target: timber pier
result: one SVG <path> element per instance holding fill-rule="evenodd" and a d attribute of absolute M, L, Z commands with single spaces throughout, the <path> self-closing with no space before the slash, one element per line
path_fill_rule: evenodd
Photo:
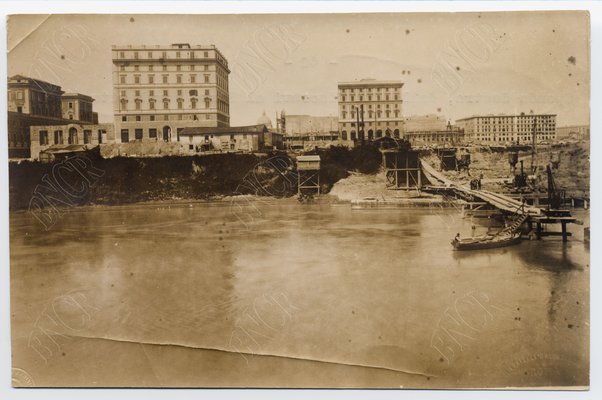
<path fill-rule="evenodd" d="M 572 216 L 569 210 L 545 208 L 529 205 L 515 198 L 502 194 L 480 189 L 475 189 L 460 183 L 452 181 L 423 160 L 420 160 L 420 166 L 422 171 L 432 184 L 421 189 L 430 192 L 452 194 L 465 201 L 465 213 L 477 216 L 485 216 L 489 217 L 495 215 L 515 217 L 515 221 L 510 227 L 513 233 L 518 231 L 523 224 L 527 224 L 529 239 L 538 239 L 544 236 L 561 236 L 564 243 L 571 234 L 567 230 L 567 224 L 580 222 Z M 554 232 L 546 231 L 545 226 L 555 224 L 560 224 L 561 232 Z"/>

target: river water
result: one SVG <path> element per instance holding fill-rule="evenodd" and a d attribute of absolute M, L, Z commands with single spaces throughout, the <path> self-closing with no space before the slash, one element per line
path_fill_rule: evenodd
<path fill-rule="evenodd" d="M 568 226 L 573 235 L 564 245 L 558 236 L 527 242 L 512 247 L 473 252 L 453 252 L 450 242 L 457 232 L 469 236 L 474 223 L 478 233 L 487 229 L 481 223 L 462 218 L 455 209 L 386 209 L 352 210 L 349 204 L 301 204 L 288 200 L 237 200 L 233 202 L 157 204 L 69 209 L 47 232 L 28 212 L 10 213 L 13 366 L 26 373 L 40 386 L 224 386 L 343 387 L 505 387 L 589 385 L 589 250 L 583 239 L 583 225 Z M 577 214 L 589 224 L 586 213 Z"/>

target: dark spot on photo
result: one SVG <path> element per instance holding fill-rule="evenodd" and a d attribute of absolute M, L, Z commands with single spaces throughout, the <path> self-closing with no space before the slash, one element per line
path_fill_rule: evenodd
<path fill-rule="evenodd" d="M 576 58 L 573 56 L 571 56 L 566 60 L 573 65 L 576 65 Z"/>

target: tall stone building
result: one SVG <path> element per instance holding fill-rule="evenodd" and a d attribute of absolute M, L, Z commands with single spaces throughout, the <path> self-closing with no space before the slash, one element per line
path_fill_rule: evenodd
<path fill-rule="evenodd" d="M 519 115 L 480 115 L 456 120 L 456 126 L 464 130 L 465 134 L 465 140 L 478 143 L 481 142 L 494 144 L 497 143 L 525 143 L 527 144 L 533 142 L 533 132 L 535 132 L 535 142 L 556 140 L 556 114 L 527 114 L 523 113 Z"/>
<path fill-rule="evenodd" d="M 339 116 L 338 125 L 342 140 L 373 140 L 384 136 L 403 137 L 402 98 L 401 90 L 404 84 L 400 81 L 379 81 L 371 79 L 363 79 L 355 82 L 339 82 L 338 87 L 338 94 Z"/>
<path fill-rule="evenodd" d="M 230 72 L 227 60 L 214 45 L 200 45 L 192 46 L 187 43 L 178 43 L 165 46 L 157 45 L 138 45 L 112 46 L 113 74 L 113 98 L 115 129 L 117 141 L 126 142 L 134 140 L 152 140 L 179 141 L 179 132 L 186 127 L 230 127 L 228 76 Z"/>

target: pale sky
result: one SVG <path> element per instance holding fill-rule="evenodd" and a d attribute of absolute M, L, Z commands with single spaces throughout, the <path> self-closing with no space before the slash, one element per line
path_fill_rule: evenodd
<path fill-rule="evenodd" d="M 399 80 L 405 83 L 402 92 L 404 116 L 438 113 L 453 120 L 477 114 L 556 113 L 558 125 L 589 124 L 589 16 L 583 12 L 530 12 L 525 13 L 353 14 L 200 16 L 196 15 L 31 15 L 10 17 L 8 24 L 8 75 L 21 74 L 61 85 L 64 91 L 88 94 L 95 98 L 94 108 L 102 122 L 112 122 L 111 44 L 215 44 L 229 61 L 231 125 L 254 125 L 264 110 L 273 121 L 276 111 L 284 109 L 288 114 L 337 115 L 337 82 L 363 79 Z"/>

